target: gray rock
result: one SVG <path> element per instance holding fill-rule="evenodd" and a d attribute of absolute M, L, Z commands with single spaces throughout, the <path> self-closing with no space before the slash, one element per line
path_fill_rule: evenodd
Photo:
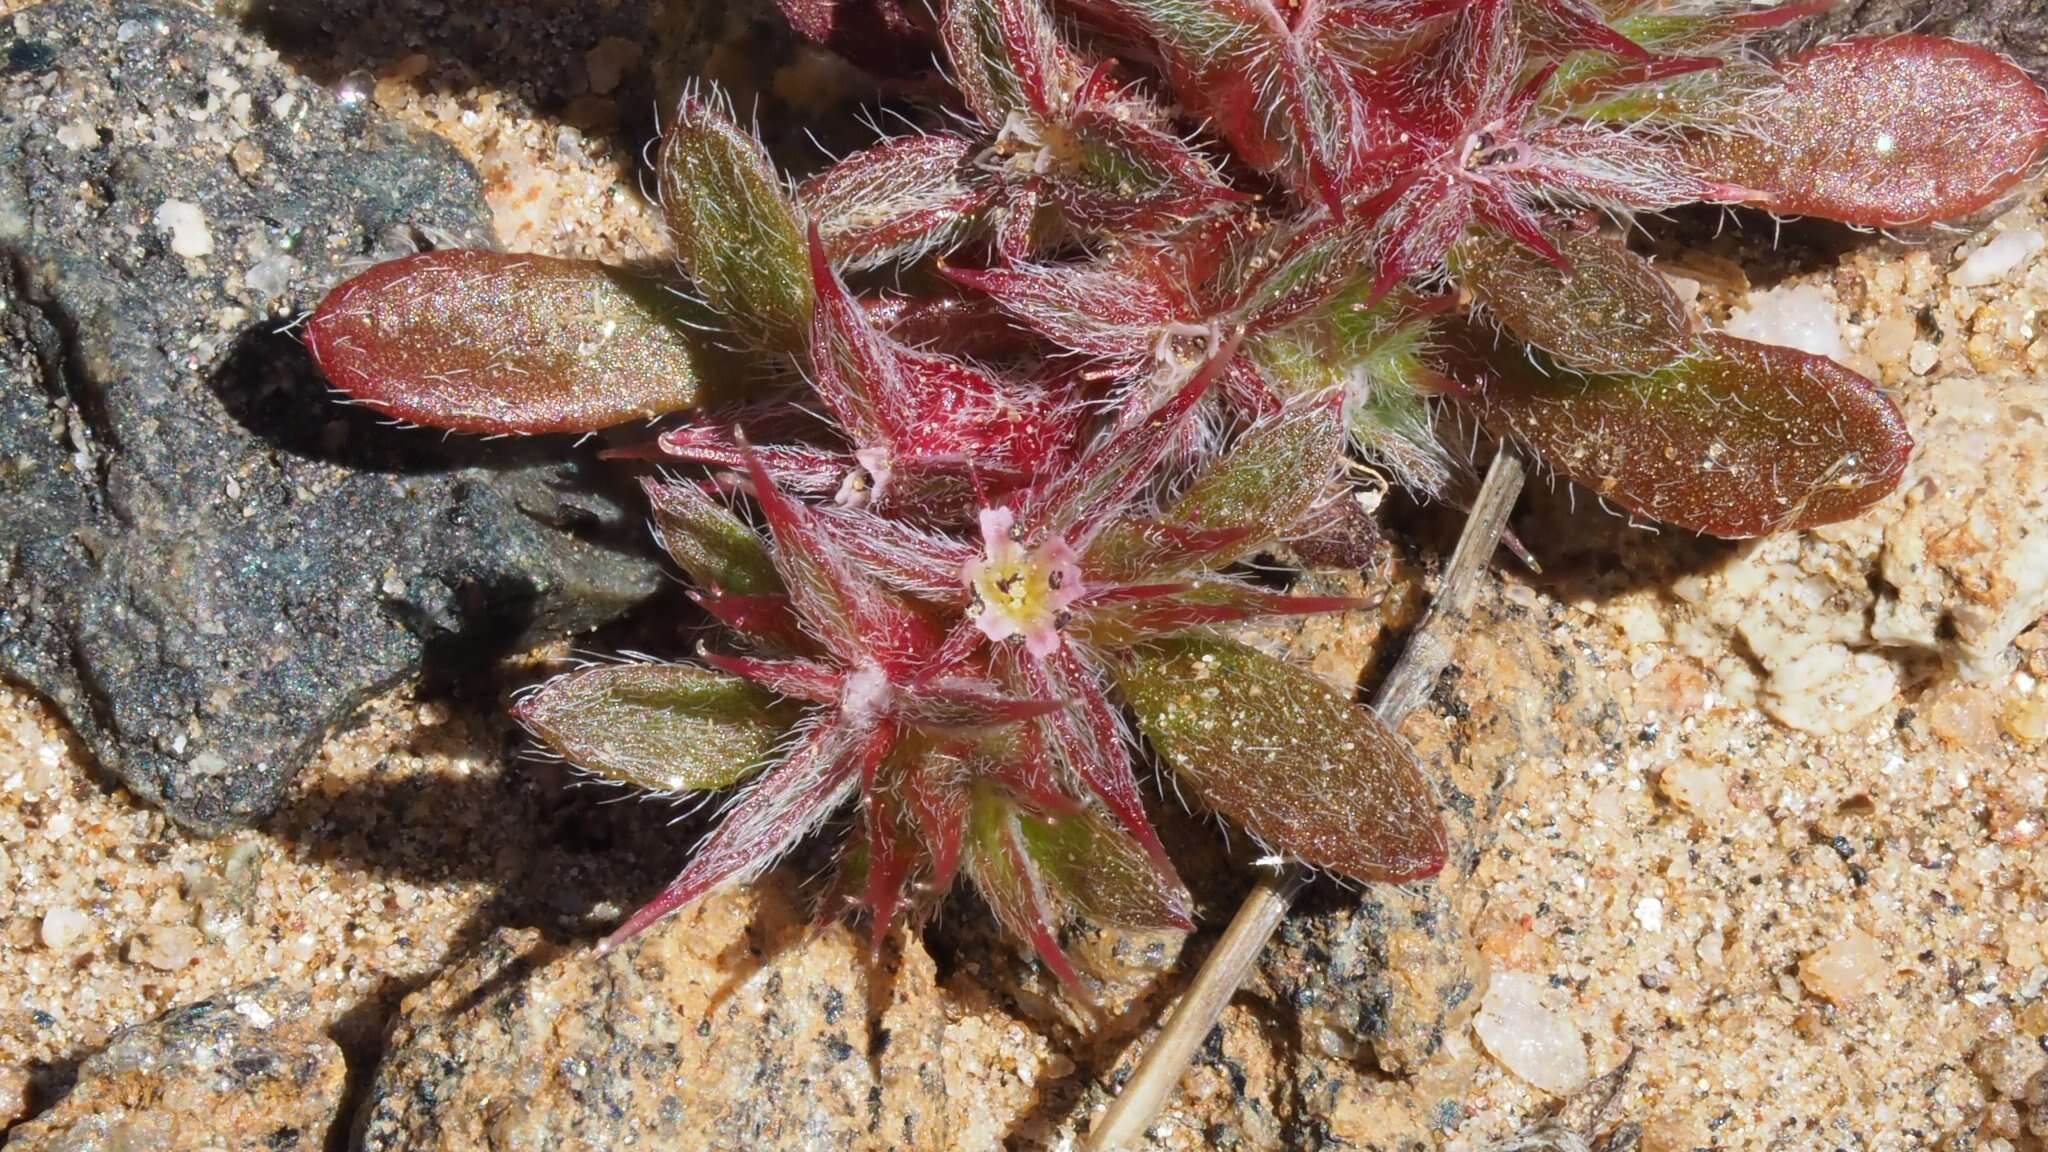
<path fill-rule="evenodd" d="M 720 897 L 663 923 L 613 954 L 549 944 L 533 931 L 503 931 L 405 1000 L 354 1130 L 356 1152 L 466 1152 L 482 1148 L 511 1150 L 689 1149 L 693 1152 L 793 1152 L 818 1149 L 929 1149 L 989 1146 L 945 1127 L 964 1105 L 948 1084 L 947 1012 L 931 957 L 914 942 L 870 970 L 862 937 L 842 924 L 818 930 L 779 882 L 755 886 L 751 897 Z M 997 1064 L 1006 1058 L 984 1047 L 965 1059 Z"/>
<path fill-rule="evenodd" d="M 107 1047 L 82 1062 L 76 1087 L 49 1112 L 8 1132 L 7 1147 L 18 1152 L 183 1152 L 284 1152 L 321 1150 L 338 1116 L 346 1079 L 342 1051 L 308 1017 L 307 996 L 267 982 L 179 1009 L 116 1035 Z"/>
<path fill-rule="evenodd" d="M 419 241 L 491 243 L 476 175 L 444 142 L 417 136 L 296 76 L 234 26 L 178 5 L 60 0 L 15 16 L 16 39 L 0 46 L 0 427 L 0 670 L 45 694 L 127 787 L 195 829 L 214 832 L 271 812 L 300 761 L 362 701 L 439 660 L 450 664 L 605 620 L 656 590 L 659 570 L 636 548 L 637 516 L 575 484 L 581 470 L 558 441 L 487 445 L 380 426 L 366 413 L 336 406 L 295 340 L 276 331 L 348 272 Z"/>
<path fill-rule="evenodd" d="M 1788 31 L 1780 38 L 1782 50 L 1858 33 L 1883 34 L 1912 31 L 1943 35 L 1990 47 L 2004 53 L 2038 79 L 2048 79 L 2048 0 L 1852 0 Z"/>

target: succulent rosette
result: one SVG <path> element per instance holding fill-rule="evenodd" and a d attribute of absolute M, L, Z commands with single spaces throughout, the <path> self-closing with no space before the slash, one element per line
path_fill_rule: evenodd
<path fill-rule="evenodd" d="M 683 662 L 602 665 L 568 673 L 523 696 L 514 713 L 543 744 L 586 772 L 665 794 L 733 793 L 682 875 L 613 934 L 617 942 L 721 887 L 755 878 L 808 835 L 843 837 L 831 900 L 869 916 L 877 935 L 929 913 L 963 872 L 998 919 L 1085 997 L 1058 941 L 1069 919 L 1186 929 L 1193 907 L 1148 817 L 1139 764 L 1162 763 L 1187 797 L 1285 857 L 1361 882 L 1405 882 L 1435 873 L 1447 849 L 1428 783 L 1405 744 L 1346 693 L 1231 636 L 1244 620 L 1358 608 L 1359 600 L 1280 593 L 1245 577 L 1252 556 L 1359 564 L 1373 529 L 1350 484 L 1361 461 L 1420 495 L 1458 499 L 1471 470 L 1436 430 L 1448 410 L 1633 515 L 1723 537 L 1800 529 L 1857 515 L 1896 485 L 1912 446 L 1898 412 L 1876 385 L 1824 357 L 1711 332 L 1612 225 L 1700 201 L 1894 228 L 1979 216 L 2018 194 L 2048 148 L 2048 97 L 2013 65 L 1985 50 L 1921 35 L 1853 39 L 1764 63 L 1750 41 L 1813 7 L 1630 0 L 945 0 L 931 19 L 904 6 L 790 0 L 797 28 L 898 73 L 936 59 L 944 79 L 897 90 L 946 98 L 900 110 L 918 126 L 790 184 L 715 98 L 690 94 L 664 132 L 658 180 L 677 265 L 659 278 L 583 262 L 482 251 L 432 251 L 377 266 L 333 291 L 304 330 L 315 359 L 349 397 L 411 422 L 478 434 L 584 433 L 659 424 L 613 455 L 665 465 L 645 478 L 656 534 L 723 635 Z"/>

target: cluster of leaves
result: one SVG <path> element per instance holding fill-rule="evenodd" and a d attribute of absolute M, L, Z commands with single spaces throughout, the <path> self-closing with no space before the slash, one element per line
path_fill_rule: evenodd
<path fill-rule="evenodd" d="M 334 291 L 305 329 L 308 346 L 339 389 L 403 420 L 486 435 L 659 427 L 615 454 L 670 463 L 644 481 L 658 535 L 725 636 L 689 662 L 605 665 L 562 676 L 523 699 L 516 714 L 553 751 L 596 774 L 674 795 L 740 787 L 683 874 L 614 935 L 620 940 L 719 886 L 750 878 L 851 805 L 833 900 L 869 914 L 877 932 L 930 909 L 963 870 L 1001 921 L 1078 989 L 1057 938 L 1066 917 L 1185 928 L 1190 901 L 1145 814 L 1129 722 L 1196 801 L 1287 856 L 1361 881 L 1407 881 L 1440 868 L 1445 842 L 1427 785 L 1402 743 L 1365 710 L 1304 672 L 1216 632 L 1233 621 L 1354 606 L 1259 588 L 1232 566 L 1284 542 L 1306 563 L 1359 564 L 1373 528 L 1348 485 L 1359 458 L 1421 493 L 1456 498 L 1470 471 L 1435 430 L 1447 408 L 1635 514 L 1724 537 L 1796 529 L 1856 515 L 1896 484 L 1911 446 L 1898 413 L 1871 383 L 1827 359 L 1703 330 L 1662 277 L 1601 225 L 1702 200 L 1892 228 L 1968 216 L 2008 198 L 2048 149 L 2048 100 L 2026 76 L 1985 50 L 1921 36 L 1850 40 L 1766 65 L 1744 43 L 1812 9 L 1704 0 L 1053 0 L 948 0 L 932 12 L 883 0 L 790 0 L 797 26 L 890 70 L 936 59 L 949 86 L 918 132 L 880 141 L 792 187 L 716 99 L 686 98 L 663 138 L 659 184 L 681 274 L 670 283 L 590 263 L 472 251 L 434 251 L 379 266 Z"/>

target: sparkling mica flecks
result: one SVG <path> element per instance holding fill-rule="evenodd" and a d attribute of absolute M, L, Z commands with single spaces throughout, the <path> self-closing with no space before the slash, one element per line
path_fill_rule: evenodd
<path fill-rule="evenodd" d="M 1019 537 L 1010 508 L 983 509 L 979 515 L 985 553 L 963 566 L 962 577 L 974 595 L 975 622 L 992 642 L 1022 635 L 1028 652 L 1041 657 L 1058 650 L 1070 607 L 1084 591 L 1075 552 L 1063 539 L 1053 536 L 1027 549 Z"/>

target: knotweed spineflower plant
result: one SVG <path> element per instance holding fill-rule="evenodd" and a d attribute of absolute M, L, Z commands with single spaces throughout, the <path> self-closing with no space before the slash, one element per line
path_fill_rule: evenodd
<path fill-rule="evenodd" d="M 1722 203 L 1890 229 L 1978 217 L 2017 195 L 2048 147 L 2048 98 L 1996 54 L 1924 35 L 1850 40 L 1766 62 L 1748 42 L 1813 10 L 1701 0 L 946 0 L 932 13 L 882 0 L 788 0 L 799 29 L 893 69 L 935 60 L 937 76 L 893 75 L 911 131 L 788 184 L 715 96 L 687 96 L 664 134 L 658 182 L 677 260 L 672 277 L 485 251 L 433 251 L 377 266 L 334 291 L 304 330 L 309 348 L 340 391 L 402 420 L 477 434 L 608 433 L 621 466 L 644 467 L 654 529 L 723 635 L 682 662 L 605 665 L 565 674 L 524 697 L 515 715 L 546 747 L 588 773 L 673 795 L 731 791 L 722 818 L 672 885 L 623 924 L 614 943 L 721 887 L 753 879 L 813 833 L 844 838 L 828 900 L 887 930 L 928 914 L 963 872 L 998 919 L 1083 997 L 1059 938 L 1069 919 L 1186 929 L 1191 903 L 1147 817 L 1139 765 L 1163 764 L 1181 793 L 1288 858 L 1361 882 L 1400 882 L 1434 874 L 1447 850 L 1429 788 L 1407 748 L 1368 711 L 1298 668 L 1230 638 L 1239 621 L 1353 608 L 1355 600 L 1287 595 L 1244 580 L 1242 562 L 1261 554 L 1357 566 L 1373 532 L 1350 477 L 1374 471 L 1425 497 L 1461 498 L 1471 473 L 1438 426 L 1478 427 L 1633 515 L 1727 538 L 1806 528 L 1856 515 L 1895 486 L 1911 446 L 1898 412 L 1873 384 L 1828 359 L 1709 331 L 1617 229 L 1688 202 Z"/>

